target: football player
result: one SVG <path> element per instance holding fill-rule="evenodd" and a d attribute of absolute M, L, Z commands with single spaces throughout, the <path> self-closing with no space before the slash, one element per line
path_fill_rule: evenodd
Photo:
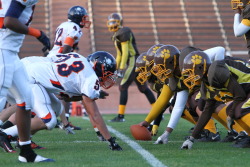
<path fill-rule="evenodd" d="M 107 89 L 115 84 L 116 77 L 115 73 L 116 69 L 116 61 L 112 55 L 103 51 L 92 53 L 88 58 L 88 60 L 79 54 L 73 52 L 66 54 L 60 54 L 61 59 L 55 62 L 48 62 L 28 63 L 26 66 L 31 83 L 30 87 L 34 98 L 32 105 L 32 110 L 36 113 L 36 117 L 32 119 L 31 129 L 33 134 L 39 130 L 46 129 L 51 129 L 55 127 L 56 123 L 56 117 L 62 110 L 62 105 L 55 95 L 56 94 L 67 101 L 82 101 L 86 110 L 94 123 L 104 137 L 109 143 L 110 149 L 115 150 L 123 150 L 115 141 L 115 138 L 111 137 L 103 120 L 96 104 L 95 100 L 99 98 L 100 94 L 100 86 Z M 15 126 L 4 130 L 5 135 L 17 136 L 18 134 Z M 28 57 L 24 59 L 30 59 Z"/>
<path fill-rule="evenodd" d="M 165 46 L 162 44 L 155 44 L 157 45 L 153 45 L 147 52 L 141 54 L 136 60 L 136 72 L 140 72 L 139 73 L 136 78 L 141 84 L 144 84 L 147 80 L 150 84 L 150 86 L 153 91 L 157 93 L 157 97 L 159 97 L 161 93 L 162 88 L 164 84 L 154 75 L 151 72 L 151 70 L 154 64 L 154 56 L 157 50 L 162 46 Z M 156 135 L 158 131 L 158 128 L 163 117 L 163 114 L 168 107 L 173 103 L 175 98 L 173 98 L 172 102 L 168 104 L 165 108 L 162 109 L 162 111 L 153 122 L 152 121 L 150 125 L 148 128 L 153 136 L 157 136 Z M 195 123 L 192 116 L 188 113 L 187 114 L 186 110 L 184 111 L 186 114 L 182 114 L 182 118 L 186 119 L 192 123 Z"/>
<path fill-rule="evenodd" d="M 58 53 L 68 53 L 74 51 L 78 48 L 78 43 L 83 34 L 82 30 L 80 29 L 85 28 L 89 28 L 91 24 L 87 11 L 84 7 L 80 6 L 72 6 L 68 11 L 68 21 L 62 23 L 57 27 L 55 35 L 54 44 L 53 48 L 52 48 L 47 56 L 53 62 L 57 60 L 58 59 L 55 55 Z M 64 104 L 65 111 L 62 112 L 61 116 L 61 120 L 65 119 L 65 115 L 68 120 L 70 115 L 69 113 L 70 103 L 63 100 L 62 99 L 63 106 Z M 81 130 L 81 128 L 75 126 L 70 123 L 69 122 L 70 127 L 71 127 L 75 130 Z M 63 129 L 68 127 L 68 123 L 67 125 L 63 125 Z"/>
<path fill-rule="evenodd" d="M 179 65 L 179 60 L 186 56 L 190 51 L 197 50 L 196 48 L 188 47 L 182 50 L 180 58 L 180 51 L 175 46 L 171 45 L 165 45 L 158 49 L 155 55 L 154 59 L 155 65 L 152 70 L 152 73 L 160 80 L 164 83 L 162 91 L 155 104 L 152 108 L 150 112 L 144 121 L 139 124 L 142 126 L 148 126 L 149 122 L 155 119 L 160 112 L 161 112 L 161 108 L 165 107 L 168 103 L 174 92 L 178 92 L 177 93 L 175 104 L 171 114 L 170 120 L 166 130 L 157 140 L 155 144 L 164 144 L 168 143 L 168 138 L 170 134 L 173 130 L 177 124 L 184 110 L 189 94 L 188 89 L 183 82 L 183 78 L 181 76 Z M 221 47 L 217 47 L 206 50 L 213 59 L 224 59 L 224 53 L 225 49 Z M 212 119 L 211 118 L 211 123 L 208 125 L 213 134 L 217 136 L 216 132 L 216 128 Z M 169 79 L 168 84 L 167 83 L 167 79 Z"/>
<path fill-rule="evenodd" d="M 220 60 L 212 62 L 209 57 L 205 52 L 199 51 L 195 51 L 187 55 L 183 62 L 183 70 L 182 74 L 187 78 L 183 82 L 191 89 L 195 86 L 201 86 L 201 92 L 203 99 L 207 99 L 204 107 L 203 112 L 191 136 L 182 144 L 181 149 L 191 149 L 195 138 L 197 137 L 208 120 L 211 116 L 214 110 L 215 104 L 218 100 L 233 100 L 233 102 L 226 108 L 228 117 L 227 118 L 227 125 L 229 130 L 233 130 L 234 119 L 248 134 L 250 132 L 250 128 L 249 119 L 250 118 L 249 109 L 250 107 L 248 103 L 249 99 L 249 76 L 250 70 L 247 61 L 235 58 L 230 57 L 226 57 L 224 60 Z M 244 146 L 240 145 L 239 147 L 249 146 L 249 141 L 247 141 Z M 250 140 L 248 137 L 246 139 Z"/>
<path fill-rule="evenodd" d="M 118 114 L 114 119 L 110 120 L 112 122 L 123 122 L 125 121 L 124 116 L 127 102 L 128 98 L 128 89 L 134 80 L 140 92 L 145 94 L 145 95 L 150 103 L 150 104 L 154 104 L 155 100 L 154 94 L 152 92 L 148 87 L 147 84 L 142 85 L 136 80 L 137 72 L 135 72 L 135 65 L 136 59 L 139 55 L 136 44 L 134 35 L 129 27 L 123 27 L 122 23 L 123 21 L 122 17 L 117 13 L 113 13 L 108 16 L 107 26 L 109 30 L 109 31 L 114 32 L 112 39 L 114 43 L 117 52 L 116 61 L 117 63 L 118 77 L 122 78 L 119 88 L 120 92 L 120 98 Z"/>
<path fill-rule="evenodd" d="M 248 54 L 250 57 L 250 19 L 250 4 L 249 0 L 231 0 L 231 4 L 233 9 L 235 10 L 234 21 L 234 33 L 236 37 L 239 37 L 244 35 L 247 42 Z"/>
<path fill-rule="evenodd" d="M 25 35 L 30 35 L 36 37 L 44 46 L 44 50 L 50 49 L 50 41 L 44 32 L 29 26 L 32 20 L 32 16 L 35 8 L 35 4 L 39 1 L 37 0 L 14 0 L 10 1 L 1 1 L 0 20 L 0 50 L 1 58 L 0 62 L 1 66 L 0 73 L 1 73 L 0 86 L 0 112 L 4 108 L 8 91 L 12 92 L 15 99 L 17 105 L 16 116 L 16 121 L 18 129 L 19 134 L 20 146 L 20 152 L 18 160 L 22 162 L 42 162 L 55 161 L 36 154 L 31 148 L 30 131 L 30 113 L 31 105 L 30 88 L 26 86 L 28 85 L 28 80 L 26 72 L 18 56 L 19 51 L 25 37 Z M 1 133 L 0 136 L 0 146 L 4 148 L 7 141 L 7 136 Z M 11 152 L 12 150 L 8 150 Z"/>

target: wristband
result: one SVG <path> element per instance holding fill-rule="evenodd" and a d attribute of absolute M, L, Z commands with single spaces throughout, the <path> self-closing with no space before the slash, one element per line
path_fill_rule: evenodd
<path fill-rule="evenodd" d="M 30 27 L 28 29 L 28 33 L 26 34 L 33 36 L 37 38 L 41 36 L 41 31 L 37 29 Z"/>

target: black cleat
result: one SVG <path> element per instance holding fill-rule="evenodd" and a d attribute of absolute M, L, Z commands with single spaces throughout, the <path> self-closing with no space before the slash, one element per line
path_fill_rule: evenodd
<path fill-rule="evenodd" d="M 217 132 L 216 134 L 209 131 L 210 130 L 205 129 L 202 135 L 201 134 L 201 138 L 200 138 L 195 141 L 204 142 L 216 142 L 220 141 L 220 134 Z"/>
<path fill-rule="evenodd" d="M 232 130 L 233 131 L 228 131 L 227 135 L 223 140 L 222 138 L 221 142 L 231 142 L 236 141 L 236 139 L 238 136 L 239 135 L 236 131 Z"/>
<path fill-rule="evenodd" d="M 119 115 L 114 118 L 108 121 L 111 122 L 125 122 L 124 115 L 117 114 Z"/>
<path fill-rule="evenodd" d="M 236 141 L 235 144 L 231 145 L 234 147 L 241 148 L 250 148 L 250 137 L 248 136 L 246 137 Z"/>
<path fill-rule="evenodd" d="M 0 147 L 2 147 L 5 152 L 14 153 L 16 152 L 12 146 L 8 137 L 8 135 L 3 132 L 0 132 Z"/>

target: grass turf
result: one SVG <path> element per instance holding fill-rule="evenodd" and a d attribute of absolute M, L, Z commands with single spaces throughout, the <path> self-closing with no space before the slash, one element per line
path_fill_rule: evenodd
<path fill-rule="evenodd" d="M 84 120 L 80 117 L 71 117 L 70 119 L 73 124 L 82 128 L 80 131 L 75 131 L 76 135 L 67 135 L 63 130 L 56 128 L 50 131 L 41 131 L 34 135 L 32 140 L 42 146 L 47 148 L 43 150 L 34 150 L 39 154 L 43 156 L 55 159 L 57 161 L 53 163 L 23 164 L 17 161 L 18 153 L 6 153 L 0 150 L 0 166 L 7 167 L 37 166 L 46 167 L 58 167 L 62 166 L 69 167 L 144 167 L 151 166 L 144 158 L 119 138 L 117 138 L 117 142 L 122 146 L 123 150 L 119 152 L 109 150 L 108 143 L 99 141 L 89 121 L 88 120 Z M 165 145 L 154 145 L 153 143 L 161 133 L 162 134 L 166 127 L 169 119 L 170 114 L 165 114 L 165 118 L 161 123 L 158 134 L 157 136 L 153 137 L 153 141 L 136 141 L 139 144 L 146 150 L 152 154 L 165 165 L 171 167 L 186 167 L 190 166 L 195 167 L 205 166 L 214 167 L 224 167 L 247 166 L 248 159 L 250 150 L 231 147 L 232 143 L 211 142 L 209 143 L 196 142 L 191 150 L 179 150 L 184 140 L 184 137 L 189 135 L 188 131 L 193 125 L 185 120 L 181 119 L 169 139 L 169 143 Z M 130 125 L 141 122 L 145 118 L 146 114 L 126 114 L 126 121 L 122 123 L 114 123 L 106 121 L 116 116 L 113 114 L 102 115 L 104 119 L 109 126 L 130 138 L 131 140 L 135 141 L 132 136 L 129 129 Z M 225 137 L 227 133 L 225 129 L 218 123 L 217 126 L 221 134 L 221 138 Z M 116 136 L 113 133 L 112 136 Z"/>

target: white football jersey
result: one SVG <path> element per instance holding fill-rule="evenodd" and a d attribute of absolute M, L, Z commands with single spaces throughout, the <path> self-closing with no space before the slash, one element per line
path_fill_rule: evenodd
<path fill-rule="evenodd" d="M 2 8 L 0 11 L 1 24 L 0 27 L 0 48 L 2 49 L 6 49 L 11 50 L 17 52 L 19 52 L 21 46 L 23 42 L 25 35 L 23 34 L 17 33 L 12 31 L 8 29 L 3 27 L 3 21 L 6 13 L 10 5 L 11 1 L 12 0 L 3 0 L 5 1 L 1 1 Z M 18 18 L 20 22 L 24 24 L 29 25 L 32 19 L 32 17 L 34 10 L 33 6 L 39 1 L 37 0 L 14 0 L 21 3 L 26 7 L 23 11 L 20 17 Z"/>
<path fill-rule="evenodd" d="M 80 96 L 85 95 L 90 98 L 94 99 L 99 97 L 100 86 L 98 77 L 97 77 L 95 72 L 90 64 L 87 59 L 80 55 L 76 53 L 72 52 L 73 53 L 64 54 L 55 62 L 43 62 L 31 63 L 33 64 L 27 63 L 30 65 L 25 65 L 30 78 L 31 82 L 39 83 L 45 87 L 50 93 L 64 93 L 70 96 L 70 97 L 75 96 Z M 29 57 L 26 58 L 29 59 Z"/>
<path fill-rule="evenodd" d="M 66 22 L 62 22 L 64 23 L 60 24 L 56 30 L 55 40 L 54 41 L 54 45 L 53 47 L 47 56 L 48 57 L 52 59 L 52 61 L 53 61 L 57 60 L 58 59 L 53 57 L 58 53 L 62 53 L 62 51 L 66 37 L 70 37 L 74 39 L 74 43 L 73 48 L 77 46 L 80 39 L 83 34 L 81 28 L 76 23 L 69 21 Z"/>

